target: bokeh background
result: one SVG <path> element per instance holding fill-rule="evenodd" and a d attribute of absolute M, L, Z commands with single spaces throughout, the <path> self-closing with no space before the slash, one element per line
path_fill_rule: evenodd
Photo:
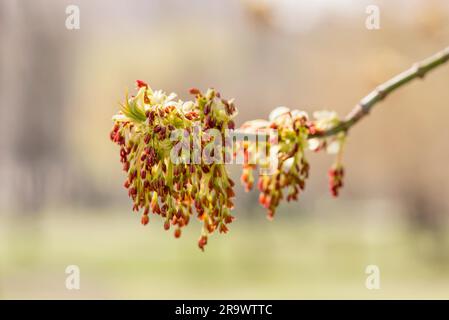
<path fill-rule="evenodd" d="M 449 298 L 449 169 L 449 85 L 448 65 L 394 93 L 351 131 L 345 154 L 346 186 L 338 200 L 328 196 L 326 171 L 334 159 L 324 154 L 309 154 L 313 169 L 306 190 L 298 203 L 282 205 L 274 221 L 267 221 L 264 210 L 257 204 L 257 193 L 245 193 L 237 186 L 236 219 L 227 235 L 213 235 L 204 254 L 196 247 L 201 225 L 194 220 L 179 240 L 164 231 L 158 218 L 143 228 L 121 184 L 125 178 L 119 162 L 118 148 L 108 140 L 111 120 L 127 87 L 133 90 L 135 78 L 148 81 L 152 87 L 177 92 L 182 99 L 189 99 L 188 88 L 217 87 L 225 97 L 235 97 L 239 112 L 238 123 L 267 116 L 272 108 L 282 105 L 305 110 L 330 109 L 345 115 L 371 88 L 449 44 L 449 3 L 445 1 L 392 1 L 196 0 L 108 1 L 0 0 L 0 298 L 53 298 L 68 299 L 91 298 L 269 298 Z M 65 267 L 76 264 L 81 269 L 81 289 L 69 291 L 65 286 Z M 71 3 L 80 6 L 80 30 L 65 29 L 65 7 Z M 375 264 L 381 271 L 381 290 L 367 290 L 365 266 Z M 366 5 L 380 6 L 381 30 L 366 30 Z M 229 166 L 235 180 L 239 179 L 239 167 Z"/>

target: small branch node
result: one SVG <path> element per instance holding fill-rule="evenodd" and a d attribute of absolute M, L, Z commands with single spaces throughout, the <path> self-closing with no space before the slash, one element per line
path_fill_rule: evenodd
<path fill-rule="evenodd" d="M 376 89 L 376 93 L 380 102 L 382 100 L 387 96 L 387 93 L 383 87 L 382 86 L 378 86 Z"/>
<path fill-rule="evenodd" d="M 425 75 L 427 70 L 419 63 L 415 63 L 412 67 L 415 71 L 416 76 L 421 79 L 423 79 Z"/>

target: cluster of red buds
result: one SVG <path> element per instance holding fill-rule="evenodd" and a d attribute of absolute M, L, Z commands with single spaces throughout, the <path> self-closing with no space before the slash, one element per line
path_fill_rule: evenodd
<path fill-rule="evenodd" d="M 337 125 L 340 121 L 335 112 L 322 111 L 314 113 L 314 120 L 309 120 L 307 113 L 303 111 L 289 109 L 285 107 L 279 107 L 271 112 L 268 121 L 262 120 L 247 121 L 240 130 L 247 133 L 264 133 L 268 136 L 267 143 L 270 155 L 268 163 L 261 161 L 259 148 L 264 145 L 259 141 L 253 142 L 243 141 L 242 146 L 244 154 L 243 170 L 241 180 L 247 191 L 251 190 L 255 182 L 254 173 L 256 168 L 262 169 L 267 166 L 271 166 L 271 170 L 266 173 L 259 174 L 257 185 L 260 192 L 259 197 L 260 204 L 267 209 L 267 217 L 272 219 L 278 206 L 282 200 L 298 200 L 298 196 L 305 189 L 305 182 L 309 175 L 310 166 L 305 156 L 306 147 L 315 151 L 325 150 L 329 153 L 337 153 L 337 160 L 329 172 L 330 178 L 330 190 L 333 196 L 337 196 L 339 190 L 343 185 L 343 168 L 341 164 L 342 148 L 345 137 L 344 131 L 331 138 L 313 138 L 309 137 Z M 275 140 L 271 135 L 270 130 L 275 130 Z"/>
<path fill-rule="evenodd" d="M 300 193 L 305 187 L 305 182 L 309 175 L 309 164 L 304 153 L 307 143 L 309 121 L 306 112 L 295 110 L 291 111 L 284 107 L 278 107 L 269 115 L 269 121 L 259 120 L 246 122 L 242 127 L 242 131 L 249 132 L 267 133 L 267 151 L 269 155 L 266 161 L 261 161 L 260 154 L 260 148 L 265 149 L 265 145 L 261 143 L 249 143 L 245 141 L 243 145 L 245 158 L 241 180 L 248 192 L 253 187 L 254 181 L 254 171 L 258 165 L 260 172 L 257 185 L 260 192 L 259 197 L 260 204 L 267 209 L 267 215 L 270 219 L 274 217 L 277 208 L 283 198 L 288 201 L 297 200 Z"/>
<path fill-rule="evenodd" d="M 338 197 L 339 189 L 344 186 L 343 185 L 344 168 L 340 165 L 336 165 L 331 168 L 328 173 L 329 177 L 329 186 L 331 193 L 334 197 Z"/>
<path fill-rule="evenodd" d="M 141 223 L 145 225 L 149 223 L 150 212 L 163 218 L 165 230 L 175 227 L 174 236 L 178 239 L 181 235 L 181 228 L 188 225 L 194 209 L 204 225 L 197 245 L 203 250 L 209 235 L 218 229 L 222 233 L 229 231 L 227 226 L 234 218 L 229 211 L 234 207 L 232 199 L 235 195 L 233 189 L 234 183 L 228 175 L 223 162 L 204 162 L 202 158 L 197 163 L 189 156 L 185 157 L 186 149 L 188 155 L 194 154 L 195 142 L 204 148 L 215 139 L 202 130 L 213 129 L 224 135 L 225 130 L 234 129 L 235 125 L 232 119 L 236 114 L 236 109 L 232 100 L 223 100 L 217 91 L 210 89 L 204 94 L 199 89 L 191 89 L 190 93 L 195 96 L 195 100 L 186 102 L 175 100 L 176 94 L 167 95 L 161 91 L 154 91 L 143 81 L 137 80 L 137 95 L 125 99 L 118 114 L 113 117 L 114 126 L 110 134 L 111 140 L 120 146 L 120 160 L 127 175 L 124 186 L 133 202 L 133 211 L 142 211 Z M 180 141 L 174 134 L 181 131 L 182 148 L 173 153 Z M 185 161 L 173 161 L 173 156 L 177 157 Z M 201 127 L 201 130 L 195 131 L 195 127 Z"/>
<path fill-rule="evenodd" d="M 336 160 L 328 172 L 329 180 L 329 189 L 332 196 L 336 197 L 339 195 L 339 191 L 343 186 L 343 181 L 344 171 L 342 161 L 343 146 L 346 138 L 346 132 L 341 132 L 336 135 L 328 138 L 317 138 L 309 139 L 309 148 L 316 152 L 324 150 L 330 154 L 336 154 Z M 340 121 L 336 113 L 331 111 L 319 111 L 314 113 L 315 120 L 313 123 L 314 133 L 319 132 L 320 130 L 324 131 L 338 125 Z"/>

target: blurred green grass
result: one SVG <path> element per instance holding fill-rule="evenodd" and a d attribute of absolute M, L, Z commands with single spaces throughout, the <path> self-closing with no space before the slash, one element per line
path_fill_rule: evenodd
<path fill-rule="evenodd" d="M 205 252 L 201 252 L 196 245 L 200 227 L 196 221 L 185 230 L 180 240 L 162 230 L 160 219 L 151 219 L 149 227 L 139 226 L 139 218 L 127 210 L 47 210 L 40 218 L 15 218 L 4 214 L 0 219 L 0 298 L 7 299 L 15 298 L 38 299 L 56 298 L 69 299 L 91 298 L 180 299 L 259 298 L 263 299 L 356 298 L 449 298 L 449 265 L 444 258 L 444 253 L 436 251 L 429 235 L 412 233 L 400 223 L 368 224 L 361 219 L 338 218 L 338 212 L 332 214 L 328 222 L 312 217 L 294 218 L 280 215 L 271 223 L 262 216 L 249 219 L 239 219 L 232 224 L 229 234 L 211 237 Z M 368 290 L 365 286 L 365 267 L 370 264 L 379 265 L 381 272 L 381 290 Z M 70 291 L 65 288 L 65 268 L 72 264 L 79 265 L 81 272 L 81 289 Z"/>

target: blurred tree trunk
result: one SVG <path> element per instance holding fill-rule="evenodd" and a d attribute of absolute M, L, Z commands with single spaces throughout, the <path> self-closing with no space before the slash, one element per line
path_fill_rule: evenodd
<path fill-rule="evenodd" d="M 406 211 L 410 224 L 414 239 L 419 240 L 414 242 L 414 245 L 423 244 L 427 244 L 427 246 L 414 248 L 417 251 L 429 256 L 426 258 L 432 258 L 437 263 L 443 264 L 447 263 L 449 258 L 447 244 L 447 203 L 445 198 L 434 194 L 429 194 L 428 189 L 424 188 L 415 182 L 414 184 L 403 185 L 402 192 L 402 200 L 406 207 Z"/>
<path fill-rule="evenodd" d="M 0 3 L 1 76 L 0 80 L 1 100 L 0 110 L 3 121 L 1 128 L 2 138 L 0 144 L 2 155 L 0 165 L 3 178 L 1 188 L 10 206 L 22 213 L 28 214 L 38 212 L 44 204 L 49 185 L 57 172 L 64 172 L 64 85 L 66 76 L 64 72 L 63 58 L 67 47 L 61 34 L 67 31 L 64 26 L 64 6 L 56 6 L 60 12 L 55 12 L 40 2 L 29 1 L 25 2 L 7 0 Z M 61 25 L 55 26 L 55 22 Z"/>

